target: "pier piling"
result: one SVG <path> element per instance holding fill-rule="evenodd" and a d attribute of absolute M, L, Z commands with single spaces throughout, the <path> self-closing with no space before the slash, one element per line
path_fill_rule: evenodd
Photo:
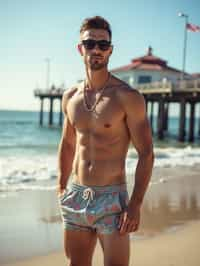
<path fill-rule="evenodd" d="M 182 142 L 185 140 L 185 117 L 186 103 L 184 98 L 182 99 L 181 100 L 180 105 L 180 109 L 179 124 L 179 133 L 178 140 Z"/>
<path fill-rule="evenodd" d="M 152 131 L 152 135 L 154 132 L 153 118 L 154 114 L 154 103 L 152 100 L 151 104 L 150 115 L 150 123 Z"/>
<path fill-rule="evenodd" d="M 159 103 L 158 111 L 157 124 L 157 134 L 159 139 L 162 140 L 164 137 L 164 102 L 163 98 L 160 98 Z"/>
<path fill-rule="evenodd" d="M 63 115 L 62 110 L 62 102 L 60 99 L 60 105 L 59 118 L 59 126 L 62 126 Z"/>
<path fill-rule="evenodd" d="M 50 105 L 49 118 L 49 126 L 52 126 L 53 124 L 53 98 L 50 98 Z"/>
<path fill-rule="evenodd" d="M 40 120 L 39 121 L 41 122 L 39 122 L 42 127 L 43 124 L 43 107 L 44 103 L 43 105 L 44 100 L 41 96 L 40 98 L 41 102 L 40 109 Z"/>
<path fill-rule="evenodd" d="M 189 137 L 188 141 L 191 142 L 195 141 L 194 140 L 194 120 L 195 108 L 195 104 L 196 103 L 192 102 L 190 104 L 190 114 L 189 129 Z"/>

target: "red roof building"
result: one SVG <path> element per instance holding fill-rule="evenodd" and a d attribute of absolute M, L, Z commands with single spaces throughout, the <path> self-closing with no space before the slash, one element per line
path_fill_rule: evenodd
<path fill-rule="evenodd" d="M 192 78 L 196 79 L 200 79 L 200 73 L 193 73 L 191 74 Z"/>
<path fill-rule="evenodd" d="M 139 84 L 152 82 L 166 80 L 170 80 L 175 81 L 181 78 L 181 71 L 172 67 L 168 66 L 167 61 L 153 55 L 151 46 L 149 47 L 146 55 L 136 58 L 132 59 L 130 64 L 120 67 L 111 70 L 112 73 L 132 86 Z M 185 73 L 188 77 L 191 76 L 189 75 Z"/>

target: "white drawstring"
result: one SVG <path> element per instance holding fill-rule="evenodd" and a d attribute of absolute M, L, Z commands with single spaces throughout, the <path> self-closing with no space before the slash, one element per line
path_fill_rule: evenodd
<path fill-rule="evenodd" d="M 85 200 L 88 200 L 86 199 L 91 198 L 92 201 L 94 198 L 95 192 L 90 188 L 86 188 L 83 192 L 82 198 Z"/>

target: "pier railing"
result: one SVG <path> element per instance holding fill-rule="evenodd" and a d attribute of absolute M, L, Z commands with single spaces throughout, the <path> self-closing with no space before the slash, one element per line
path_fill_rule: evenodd
<path fill-rule="evenodd" d="M 45 97 L 50 96 L 60 96 L 64 93 L 65 89 L 61 88 L 56 88 L 54 89 L 35 89 L 34 92 L 34 96 L 47 96 Z"/>
<path fill-rule="evenodd" d="M 168 93 L 177 92 L 200 92 L 200 79 L 194 79 L 192 80 L 186 80 L 173 82 L 171 81 L 167 81 L 155 82 L 138 85 L 136 87 L 140 92 L 146 94 L 157 93 L 161 93 L 170 92 Z"/>
<path fill-rule="evenodd" d="M 173 91 L 181 91 L 185 92 L 189 91 L 187 92 L 199 91 L 200 93 L 200 79 L 196 79 L 192 80 L 186 80 L 180 81 L 173 83 Z"/>
<path fill-rule="evenodd" d="M 200 92 L 200 79 L 191 79 L 193 80 L 174 81 L 176 82 L 168 81 L 160 81 L 148 83 L 138 85 L 137 84 L 135 88 L 144 94 L 162 93 L 185 92 Z M 53 96 L 62 96 L 62 95 L 65 90 L 65 89 L 61 88 L 57 88 L 51 89 L 53 88 L 49 89 L 35 89 L 34 92 L 34 96 L 44 97 Z"/>

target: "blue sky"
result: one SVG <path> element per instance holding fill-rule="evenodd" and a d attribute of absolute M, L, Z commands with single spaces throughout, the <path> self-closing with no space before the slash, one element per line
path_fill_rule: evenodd
<path fill-rule="evenodd" d="M 84 66 L 82 60 L 77 51 L 76 47 L 79 37 L 79 30 L 81 23 L 85 17 L 96 15 L 100 15 L 106 18 L 112 26 L 113 36 L 114 51 L 110 60 L 109 69 L 124 65 L 129 63 L 131 59 L 145 54 L 148 46 L 152 45 L 154 54 L 167 60 L 170 66 L 181 69 L 182 65 L 183 36 L 184 28 L 184 19 L 177 16 L 179 11 L 189 14 L 189 22 L 200 25 L 200 0 L 172 0 L 164 1 L 158 0 L 122 1 L 118 0 L 104 1 L 75 0 L 71 1 L 63 0 L 52 1 L 48 0 L 39 1 L 11 0 L 4 1 L 0 0 L 0 34 L 1 38 L 0 51 L 0 89 L 1 93 L 0 102 L 0 109 L 38 110 L 39 106 L 39 102 L 33 95 L 33 91 L 36 86 L 45 87 L 46 83 L 46 72 L 47 64 L 44 58 L 50 58 L 50 82 L 58 86 L 64 82 L 66 87 L 70 87 L 79 79 L 84 78 Z M 186 65 L 186 70 L 191 73 L 194 72 L 200 72 L 200 33 L 196 33 L 188 32 L 188 41 Z"/>

